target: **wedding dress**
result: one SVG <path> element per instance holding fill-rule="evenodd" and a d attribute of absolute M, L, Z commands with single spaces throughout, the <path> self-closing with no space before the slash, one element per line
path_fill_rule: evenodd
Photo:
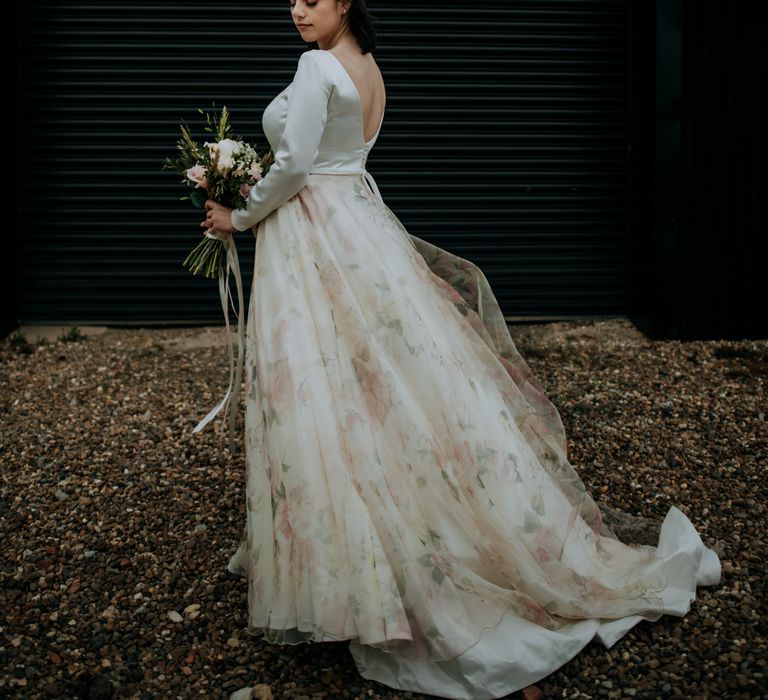
<path fill-rule="evenodd" d="M 640 621 L 687 614 L 698 587 L 720 581 L 720 560 L 681 511 L 671 506 L 662 524 L 657 545 L 621 542 L 566 457 L 566 438 L 560 416 L 514 345 L 496 299 L 482 271 L 472 263 L 409 233 L 385 203 L 365 165 L 379 132 L 365 143 L 361 99 L 350 74 L 330 51 L 315 49 L 301 54 L 293 81 L 264 110 L 263 126 L 276 158 L 271 170 L 251 189 L 247 208 L 232 211 L 233 226 L 242 232 L 258 224 L 245 347 L 246 522 L 242 539 L 226 568 L 248 580 L 248 633 L 281 644 L 346 640 L 360 675 L 391 687 L 451 698 L 498 698 L 530 684 L 559 668 L 596 637 L 608 648 Z"/>

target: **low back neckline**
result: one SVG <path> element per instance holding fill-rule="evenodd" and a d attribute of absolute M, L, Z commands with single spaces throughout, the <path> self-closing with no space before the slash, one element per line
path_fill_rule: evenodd
<path fill-rule="evenodd" d="M 339 58 L 329 50 L 317 49 L 332 56 L 335 61 L 352 86 L 356 97 L 359 109 L 359 119 L 362 139 L 365 145 L 369 147 L 374 143 L 378 136 L 382 127 L 386 108 L 386 103 L 381 117 L 377 131 L 369 141 L 365 141 L 365 127 L 362 102 L 358 88 Z"/>

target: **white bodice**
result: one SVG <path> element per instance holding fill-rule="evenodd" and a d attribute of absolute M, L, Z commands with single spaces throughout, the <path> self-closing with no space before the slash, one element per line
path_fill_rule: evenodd
<path fill-rule="evenodd" d="M 368 155 L 378 136 L 383 122 L 383 115 L 376 133 L 370 141 L 365 142 L 362 106 L 357 87 L 339 60 L 328 50 L 312 49 L 300 55 L 293 81 L 271 101 L 263 112 L 262 125 L 275 158 L 267 174 L 251 188 L 246 209 L 232 211 L 232 225 L 240 231 L 250 228 L 301 190 L 312 173 L 363 173 L 378 196 L 378 190 L 366 170 Z"/>

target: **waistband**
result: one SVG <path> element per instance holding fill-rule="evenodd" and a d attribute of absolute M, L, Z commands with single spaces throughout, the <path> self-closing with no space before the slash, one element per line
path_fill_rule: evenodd
<path fill-rule="evenodd" d="M 315 170 L 311 170 L 309 173 L 310 176 L 314 174 L 323 175 L 334 175 L 338 176 L 349 175 L 361 175 L 363 180 L 367 183 L 371 191 L 372 191 L 379 201 L 383 203 L 383 199 L 375 180 L 367 169 L 361 168 L 340 171 L 335 169 L 333 170 L 325 170 L 321 169 Z"/>

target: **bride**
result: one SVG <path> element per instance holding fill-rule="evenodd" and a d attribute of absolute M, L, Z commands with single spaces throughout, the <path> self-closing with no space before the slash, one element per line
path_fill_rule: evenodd
<path fill-rule="evenodd" d="M 349 649 L 360 674 L 390 687 L 452 698 L 500 698 L 555 671 L 595 638 L 609 648 L 639 621 L 686 615 L 700 585 L 718 584 L 721 563 L 680 509 L 671 507 L 661 526 L 657 547 L 621 541 L 567 458 L 566 438 L 560 416 L 514 345 L 492 289 L 478 266 L 407 232 L 383 200 L 365 164 L 385 119 L 386 89 L 373 55 L 375 33 L 364 0 L 291 1 L 291 17 L 303 40 L 313 46 L 299 57 L 294 78 L 265 108 L 262 125 L 276 158 L 270 170 L 250 191 L 246 209 L 230 210 L 209 199 L 203 226 L 227 233 L 256 230 L 254 273 L 248 309 L 245 354 L 246 520 L 242 539 L 227 569 L 248 579 L 248 633 L 279 644 L 349 640 Z"/>

